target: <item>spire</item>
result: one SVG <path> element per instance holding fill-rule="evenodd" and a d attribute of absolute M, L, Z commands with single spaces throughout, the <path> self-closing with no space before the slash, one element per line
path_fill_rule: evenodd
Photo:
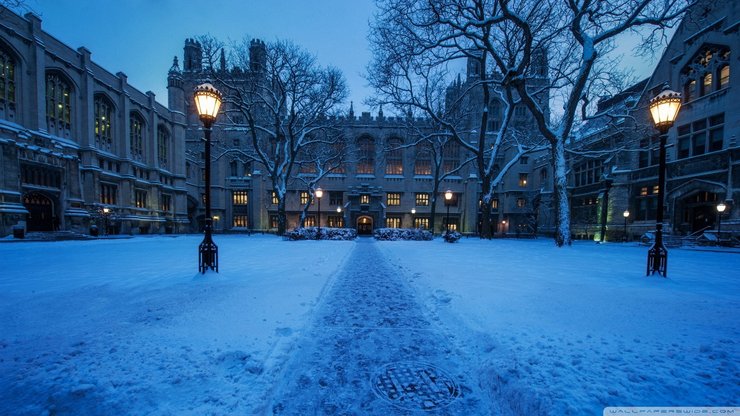
<path fill-rule="evenodd" d="M 220 70 L 221 72 L 225 72 L 226 70 L 226 61 L 225 54 L 223 48 L 222 48 L 220 52 Z"/>
<path fill-rule="evenodd" d="M 349 112 L 349 117 L 350 119 L 354 119 L 355 116 L 354 115 L 353 103 L 351 100 Z"/>
<path fill-rule="evenodd" d="M 170 69 L 169 70 L 169 74 L 178 74 L 180 73 L 180 69 L 177 56 L 174 56 L 173 61 L 173 63 Z"/>
<path fill-rule="evenodd" d="M 379 110 L 378 115 L 379 118 L 383 118 L 384 114 L 383 113 L 383 108 L 381 103 Z"/>

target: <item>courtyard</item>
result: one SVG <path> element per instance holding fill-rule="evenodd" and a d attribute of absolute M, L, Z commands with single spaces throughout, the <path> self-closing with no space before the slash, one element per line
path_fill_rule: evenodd
<path fill-rule="evenodd" d="M 740 256 L 732 252 L 671 249 L 667 278 L 644 276 L 647 248 L 636 244 L 579 242 L 568 248 L 556 248 L 551 240 L 482 240 L 464 237 L 459 243 L 384 241 L 361 238 L 355 241 L 286 241 L 270 235 L 218 235 L 220 272 L 197 273 L 198 234 L 84 241 L 0 244 L 0 327 L 0 413 L 12 415 L 117 414 L 412 414 L 421 410 L 431 414 L 600 414 L 605 406 L 732 406 L 740 396 L 739 341 L 740 329 Z M 431 374 L 430 390 L 413 396 L 396 394 L 398 373 L 421 370 Z"/>

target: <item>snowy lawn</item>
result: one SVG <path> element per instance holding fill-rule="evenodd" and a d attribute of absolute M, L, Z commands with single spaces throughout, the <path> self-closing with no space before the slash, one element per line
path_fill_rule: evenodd
<path fill-rule="evenodd" d="M 669 278 L 645 277 L 647 248 L 635 245 L 580 243 L 568 248 L 556 248 L 550 239 L 484 241 L 471 238 L 449 245 L 438 239 L 432 242 L 378 242 L 386 257 L 400 267 L 424 304 L 451 332 L 460 334 L 471 356 L 477 356 L 479 362 L 470 364 L 470 371 L 481 371 L 492 399 L 500 401 L 511 415 L 600 415 L 605 406 L 647 406 L 674 405 L 719 406 L 740 405 L 740 254 L 669 250 Z"/>
<path fill-rule="evenodd" d="M 119 240 L 0 244 L 0 415 L 85 414 L 252 414 L 268 393 L 301 330 L 307 326 L 319 297 L 356 243 L 340 241 L 311 241 L 287 242 L 273 236 L 215 236 L 220 256 L 220 273 L 197 274 L 197 247 L 201 236 L 145 237 Z"/>

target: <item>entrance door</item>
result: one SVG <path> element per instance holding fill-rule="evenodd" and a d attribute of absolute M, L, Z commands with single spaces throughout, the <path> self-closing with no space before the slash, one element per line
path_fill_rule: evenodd
<path fill-rule="evenodd" d="M 371 235 L 373 231 L 373 221 L 372 217 L 367 216 L 363 216 L 358 218 L 357 223 L 357 231 L 358 235 Z"/>
<path fill-rule="evenodd" d="M 701 205 L 692 207 L 691 229 L 692 233 L 701 230 L 714 227 L 716 220 L 717 212 L 715 206 L 705 205 Z"/>
<path fill-rule="evenodd" d="M 34 192 L 25 195 L 23 199 L 23 204 L 29 213 L 26 218 L 28 231 L 53 231 L 54 227 L 53 204 L 51 199 L 42 194 Z"/>

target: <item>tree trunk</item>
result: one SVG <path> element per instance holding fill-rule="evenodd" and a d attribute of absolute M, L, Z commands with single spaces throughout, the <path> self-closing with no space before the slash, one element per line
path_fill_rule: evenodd
<path fill-rule="evenodd" d="M 553 150 L 554 178 L 554 193 L 556 212 L 556 218 L 555 241 L 557 246 L 561 247 L 572 243 L 570 227 L 570 206 L 568 197 L 567 182 L 567 168 L 564 142 L 559 140 L 554 146 Z"/>
<path fill-rule="evenodd" d="M 287 225 L 287 220 L 285 206 L 285 195 L 279 196 L 278 205 L 278 235 L 282 236 L 285 234 Z"/>

